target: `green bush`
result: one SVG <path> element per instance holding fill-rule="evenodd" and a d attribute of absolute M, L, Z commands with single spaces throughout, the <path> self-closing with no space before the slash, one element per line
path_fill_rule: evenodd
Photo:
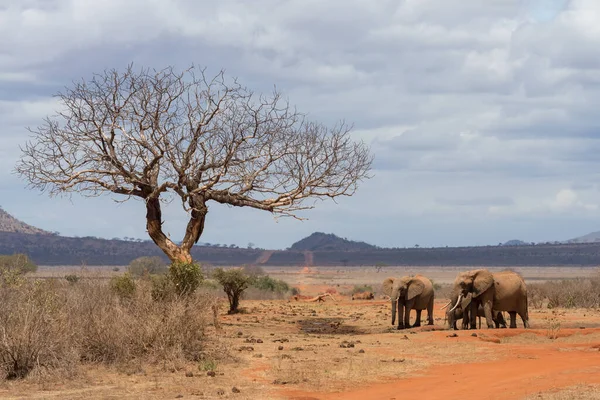
<path fill-rule="evenodd" d="M 292 287 L 291 290 L 291 294 L 295 296 L 295 295 L 299 295 L 301 293 L 300 289 L 296 287 Z"/>
<path fill-rule="evenodd" d="M 0 270 L 8 270 L 12 271 L 16 273 L 23 274 L 37 271 L 37 265 L 32 262 L 26 254 L 18 253 L 11 255 L 0 255 Z"/>
<path fill-rule="evenodd" d="M 131 274 L 125 272 L 125 274 L 111 278 L 110 285 L 111 291 L 121 298 L 125 298 L 129 299 L 133 297 L 135 293 L 136 289 L 136 284 L 134 279 Z"/>
<path fill-rule="evenodd" d="M 169 268 L 169 276 L 175 287 L 175 292 L 179 295 L 188 295 L 194 293 L 201 283 L 203 279 L 201 268 L 197 263 L 193 263 L 173 262 Z"/>
<path fill-rule="evenodd" d="M 252 285 L 253 286 L 261 290 L 273 292 L 280 294 L 283 294 L 289 291 L 290 289 L 289 285 L 285 281 L 281 280 L 274 279 L 267 275 L 263 275 L 258 277 L 253 280 Z"/>
<path fill-rule="evenodd" d="M 128 272 L 135 276 L 142 276 L 146 274 L 164 274 L 168 272 L 168 267 L 161 257 L 157 256 L 143 256 L 135 259 L 129 264 L 128 268 Z"/>
<path fill-rule="evenodd" d="M 235 268 L 224 270 L 222 268 L 218 268 L 213 271 L 213 278 L 217 280 L 223 287 L 223 289 L 227 295 L 230 305 L 229 314 L 238 313 L 239 301 L 244 291 L 253 284 L 255 278 L 247 274 L 241 269 Z"/>

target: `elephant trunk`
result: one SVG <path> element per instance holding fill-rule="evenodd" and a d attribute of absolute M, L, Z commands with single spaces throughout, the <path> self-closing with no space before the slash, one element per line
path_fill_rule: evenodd
<path fill-rule="evenodd" d="M 394 300 L 393 297 L 391 301 L 392 311 L 391 309 L 392 317 L 392 325 L 394 325 L 396 320 L 396 312 L 397 300 Z"/>
<path fill-rule="evenodd" d="M 448 311 L 451 312 L 455 310 L 457 308 L 461 301 L 463 296 L 462 292 L 459 296 L 457 301 L 453 308 Z"/>

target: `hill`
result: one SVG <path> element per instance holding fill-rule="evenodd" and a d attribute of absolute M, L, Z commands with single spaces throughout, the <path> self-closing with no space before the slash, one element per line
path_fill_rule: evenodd
<path fill-rule="evenodd" d="M 320 232 L 316 232 L 294 243 L 290 248 L 290 250 L 297 251 L 347 251 L 370 250 L 376 249 L 378 247 L 364 242 L 354 241 L 341 238 L 333 234 L 328 234 Z"/>
<path fill-rule="evenodd" d="M 514 240 L 510 240 L 504 243 L 503 242 L 503 246 L 518 246 L 527 245 L 530 243 L 527 243 L 521 240 L 513 239 Z"/>
<path fill-rule="evenodd" d="M 15 218 L 0 207 L 0 232 L 8 232 L 30 234 L 51 234 L 51 233 L 27 224 Z"/>
<path fill-rule="evenodd" d="M 192 257 L 199 262 L 220 265 L 259 264 L 269 266 L 298 266 L 309 265 L 332 266 L 371 266 L 381 263 L 400 266 L 569 266 L 598 266 L 600 262 L 600 233 L 594 233 L 573 239 L 567 243 L 523 244 L 519 241 L 508 241 L 505 245 L 487 246 L 428 248 L 381 248 L 364 242 L 347 240 L 332 234 L 317 232 L 293 244 L 289 250 L 266 251 L 262 249 L 250 249 L 212 245 L 197 245 L 192 248 Z M 66 237 L 52 234 L 22 222 L 0 209 L 0 254 L 26 253 L 37 265 L 126 265 L 139 256 L 165 256 L 152 241 L 105 239 L 93 237 Z"/>
<path fill-rule="evenodd" d="M 593 243 L 600 242 L 600 231 L 596 231 L 598 232 L 593 232 L 582 236 L 565 241 L 565 243 Z"/>

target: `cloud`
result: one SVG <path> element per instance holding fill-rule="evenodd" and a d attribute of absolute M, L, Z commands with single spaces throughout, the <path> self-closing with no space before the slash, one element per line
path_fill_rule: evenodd
<path fill-rule="evenodd" d="M 24 189 L 25 184 L 10 172 L 19 154 L 18 147 L 28 138 L 24 126 L 35 126 L 57 106 L 51 95 L 72 82 L 108 68 L 123 68 L 129 63 L 160 68 L 170 64 L 182 69 L 195 62 L 215 72 L 222 68 L 256 91 L 270 91 L 275 84 L 309 117 L 331 124 L 341 119 L 354 123 L 354 137 L 370 144 L 375 155 L 375 178 L 364 183 L 353 198 L 318 204 L 306 223 L 283 219 L 276 224 L 269 215 L 253 210 L 212 206 L 203 241 L 245 244 L 250 240 L 263 247 L 286 247 L 305 234 L 320 230 L 384 245 L 496 243 L 514 238 L 526 240 L 554 240 L 567 233 L 582 234 L 600 225 L 598 180 L 600 168 L 600 126 L 595 105 L 600 102 L 600 64 L 595 54 L 600 42 L 600 11 L 596 0 L 525 0 L 480 0 L 326 1 L 227 0 L 218 2 L 182 0 L 169 2 L 152 1 L 11 0 L 0 6 L 0 36 L 12 38 L 0 42 L 0 145 L 3 207 L 17 216 L 30 216 L 46 229 L 102 236 L 145 236 L 143 214 L 137 203 L 117 207 L 109 198 L 90 200 L 75 198 L 72 204 Z M 172 234 L 183 230 L 186 216 L 173 204 L 166 213 Z M 73 223 L 66 217 L 77 214 Z M 85 215 L 94 208 L 94 217 Z"/>

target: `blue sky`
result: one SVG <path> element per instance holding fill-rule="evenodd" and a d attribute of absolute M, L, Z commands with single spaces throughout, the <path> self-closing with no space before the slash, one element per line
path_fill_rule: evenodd
<path fill-rule="evenodd" d="M 363 183 L 355 197 L 321 203 L 306 215 L 309 221 L 274 220 L 270 213 L 211 204 L 202 241 L 281 249 L 317 230 L 383 246 L 444 246 L 493 244 L 515 238 L 530 241 L 562 240 L 600 229 L 600 120 L 596 111 L 600 98 L 600 3 L 594 0 L 493 0 L 317 1 L 281 0 L 169 1 L 4 0 L 0 6 L 0 37 L 0 64 L 0 205 L 8 212 L 31 224 L 66 235 L 146 238 L 143 204 L 137 202 L 115 203 L 113 197 L 61 199 L 25 188 L 25 182 L 11 172 L 28 135 L 25 126 L 35 126 L 58 107 L 52 94 L 74 81 L 111 67 L 123 68 L 131 62 L 140 66 L 184 68 L 194 63 L 215 71 L 222 69 L 256 91 L 268 91 L 275 84 L 297 108 L 328 125 L 342 118 L 354 123 L 353 135 L 369 143 L 375 156 L 373 179 Z M 187 216 L 175 202 L 165 210 L 166 230 L 175 238 L 182 236 Z"/>

